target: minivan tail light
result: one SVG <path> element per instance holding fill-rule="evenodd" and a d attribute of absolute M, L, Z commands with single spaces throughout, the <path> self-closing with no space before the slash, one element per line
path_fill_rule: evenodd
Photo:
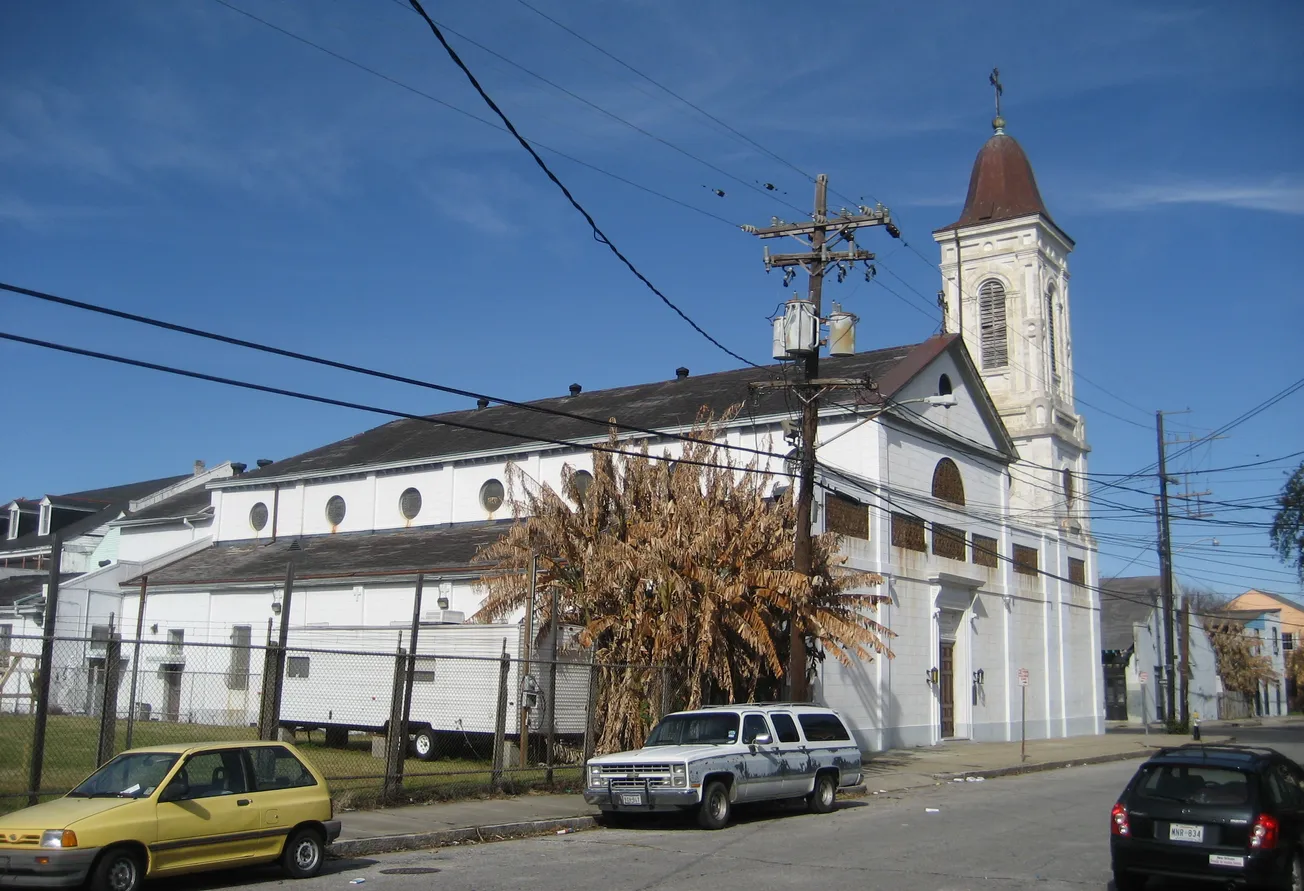
<path fill-rule="evenodd" d="M 1120 802 L 1114 805 L 1111 814 L 1111 834 L 1119 836 L 1130 836 L 1130 828 L 1127 810 L 1123 804 Z"/>
<path fill-rule="evenodd" d="M 1279 835 L 1279 821 L 1273 816 L 1266 814 L 1260 814 L 1252 825 L 1250 835 L 1250 848 L 1258 850 L 1268 850 L 1276 847 Z"/>

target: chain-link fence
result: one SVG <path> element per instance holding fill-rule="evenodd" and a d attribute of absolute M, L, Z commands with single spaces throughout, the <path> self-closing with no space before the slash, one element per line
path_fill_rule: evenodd
<path fill-rule="evenodd" d="M 64 792 L 118 752 L 132 747 L 278 738 L 295 743 L 328 780 L 339 808 L 536 788 L 578 788 L 583 762 L 603 736 L 602 688 L 617 674 L 645 673 L 648 689 L 666 691 L 668 672 L 655 666 L 600 666 L 566 634 L 560 634 L 556 648 L 542 647 L 547 659 L 529 658 L 513 625 L 423 628 L 413 655 L 409 629 L 293 632 L 284 651 L 276 641 L 253 642 L 245 626 L 236 626 L 227 643 L 192 642 L 173 632 L 166 640 L 121 640 L 113 633 L 52 640 L 43 748 L 34 766 L 33 746 L 38 720 L 42 638 L 13 637 L 0 657 L 0 813 Z M 664 713 L 669 694 L 663 693 L 645 709 L 654 714 Z"/>

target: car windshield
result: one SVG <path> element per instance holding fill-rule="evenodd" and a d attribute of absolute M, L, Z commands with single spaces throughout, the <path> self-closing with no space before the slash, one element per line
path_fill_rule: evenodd
<path fill-rule="evenodd" d="M 178 754 L 155 752 L 138 752 L 119 755 L 107 763 L 69 793 L 69 797 L 87 797 L 92 798 L 111 797 L 139 798 L 151 795 L 178 759 Z"/>
<path fill-rule="evenodd" d="M 1143 797 L 1192 804 L 1223 805 L 1239 805 L 1249 802 L 1248 775 L 1236 769 L 1202 764 L 1151 765 L 1143 769 L 1136 786 L 1136 793 Z"/>
<path fill-rule="evenodd" d="M 673 715 L 666 717 L 655 727 L 645 743 L 645 747 L 677 745 L 719 744 L 731 744 L 737 742 L 740 717 L 737 713 L 723 712 L 704 712 Z"/>

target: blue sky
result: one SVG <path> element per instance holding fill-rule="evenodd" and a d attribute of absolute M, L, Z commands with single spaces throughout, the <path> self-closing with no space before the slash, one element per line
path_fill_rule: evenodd
<path fill-rule="evenodd" d="M 232 4 L 429 96 L 371 75 L 219 4 L 72 0 L 0 7 L 0 279 L 368 366 L 515 398 L 561 395 L 573 381 L 589 389 L 734 367 L 621 268 L 509 136 L 430 100 L 489 116 L 422 22 L 399 0 L 231 0 Z M 1216 428 L 1300 377 L 1300 244 L 1304 242 L 1304 61 L 1298 50 L 1304 7 L 1291 3 L 826 3 L 809 19 L 788 3 L 532 0 L 536 6 L 805 171 L 827 171 L 837 192 L 889 204 L 919 256 L 877 232 L 862 241 L 879 254 L 879 281 L 826 289 L 861 316 L 861 349 L 920 340 L 938 328 L 928 297 L 939 288 L 930 231 L 957 217 L 974 154 L 991 131 L 990 67 L 1001 67 L 1009 129 L 1029 153 L 1050 212 L 1078 244 L 1071 261 L 1074 356 L 1096 474 L 1131 473 L 1154 460 L 1153 409 L 1188 409 L 1169 424 L 1183 436 Z M 729 225 L 793 216 L 810 203 L 810 183 L 513 0 L 429 5 L 441 23 L 664 140 L 659 143 L 450 34 L 450 39 L 527 137 L 704 212 L 697 212 L 550 153 L 544 156 L 633 261 L 708 331 L 755 362 L 768 356 L 767 316 L 786 290 L 762 269 L 760 244 Z M 192 462 L 285 457 L 376 424 L 382 419 L 123 368 L 0 343 L 11 423 L 0 447 L 0 499 L 186 472 Z M 465 401 L 185 339 L 3 295 L 0 329 L 414 412 L 465 407 Z M 1177 524 L 1178 569 L 1188 582 L 1233 591 L 1253 586 L 1294 593 L 1300 586 L 1267 552 L 1264 505 L 1294 461 L 1191 477 L 1224 502 L 1216 518 L 1252 525 Z M 1176 462 L 1178 471 L 1228 467 L 1304 450 L 1301 393 Z M 1097 523 L 1104 571 L 1153 571 L 1153 520 L 1105 506 Z M 1098 490 L 1110 502 L 1145 509 L 1149 495 Z"/>

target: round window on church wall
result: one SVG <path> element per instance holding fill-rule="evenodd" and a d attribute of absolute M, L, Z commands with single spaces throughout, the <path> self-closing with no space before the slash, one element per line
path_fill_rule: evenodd
<path fill-rule="evenodd" d="M 339 495 L 330 497 L 326 505 L 326 517 L 329 523 L 332 527 L 336 527 L 340 525 L 345 517 L 346 513 L 346 505 L 345 500 Z"/>
<path fill-rule="evenodd" d="M 482 485 L 480 492 L 480 503 L 485 510 L 491 513 L 497 510 L 502 506 L 505 495 L 505 490 L 502 482 L 496 479 L 490 479 Z"/>
<path fill-rule="evenodd" d="M 419 513 L 422 505 L 422 498 L 420 492 L 415 488 L 408 488 L 400 495 L 400 509 L 404 518 L 408 520 L 414 520 Z"/>
<path fill-rule="evenodd" d="M 268 508 L 265 503 L 257 502 L 251 509 L 249 516 L 249 522 L 251 527 L 255 532 L 259 532 L 263 530 L 268 522 L 269 516 Z"/>

